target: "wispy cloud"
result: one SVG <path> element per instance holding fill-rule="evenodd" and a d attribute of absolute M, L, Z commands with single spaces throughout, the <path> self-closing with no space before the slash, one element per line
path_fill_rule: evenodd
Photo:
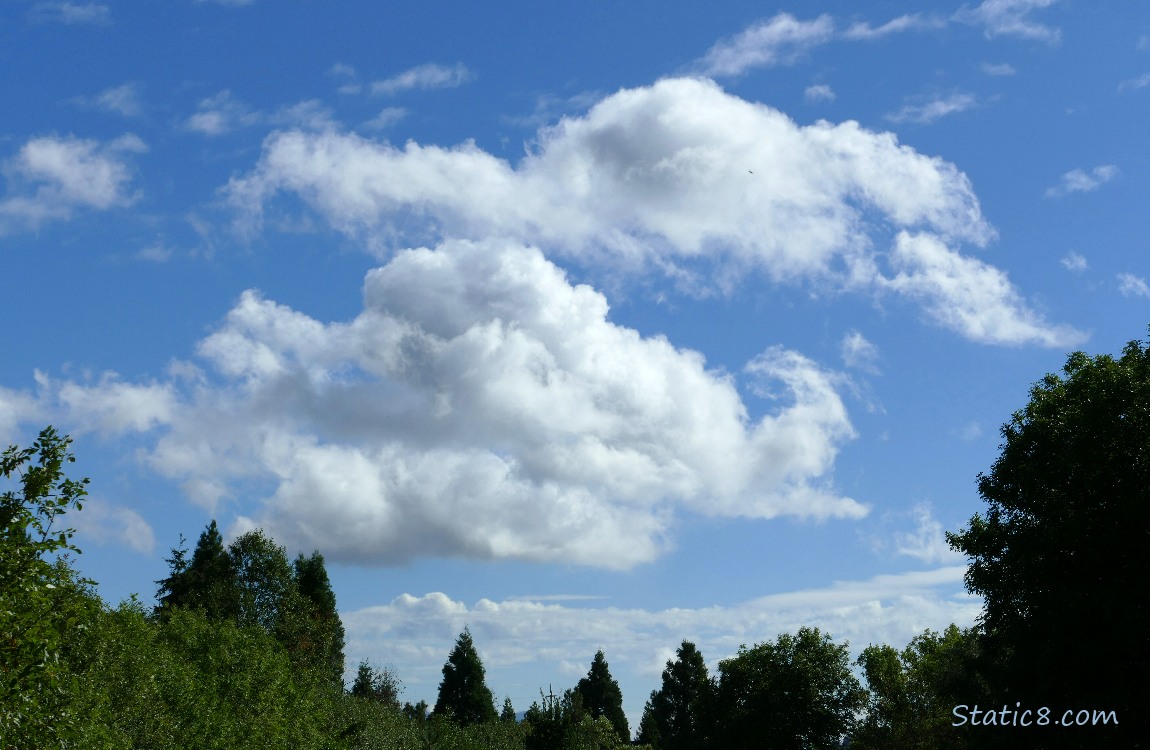
<path fill-rule="evenodd" d="M 20 228 L 36 228 L 46 221 L 68 219 L 79 209 L 104 210 L 131 205 L 140 195 L 129 190 L 133 172 L 127 160 L 128 155 L 142 153 L 148 149 L 136 135 L 128 134 L 107 143 L 70 137 L 39 137 L 27 141 L 16 155 L 4 162 L 3 169 L 10 182 L 9 194 L 0 202 L 0 233 Z"/>
<path fill-rule="evenodd" d="M 936 98 L 923 104 L 908 104 L 904 106 L 897 112 L 887 115 L 886 119 L 896 123 L 909 122 L 924 124 L 930 124 L 943 117 L 962 112 L 977 106 L 977 100 L 974 95 L 966 93 L 956 93 L 949 96 Z"/>
<path fill-rule="evenodd" d="M 54 22 L 68 24 L 90 24 L 103 25 L 111 22 L 111 11 L 108 5 L 96 3 L 47 2 L 36 2 L 28 12 L 29 19 L 36 22 Z"/>
<path fill-rule="evenodd" d="M 371 93 L 377 95 L 393 95 L 403 91 L 414 89 L 431 89 L 454 88 L 462 85 L 473 79 L 474 75 L 462 63 L 450 67 L 431 63 L 414 67 L 388 79 L 371 83 Z"/>
<path fill-rule="evenodd" d="M 1141 89 L 1150 86 L 1150 73 L 1146 73 L 1139 77 L 1122 82 L 1118 87 L 1118 91 L 1122 92 Z"/>
<path fill-rule="evenodd" d="M 1119 282 L 1119 290 L 1125 296 L 1137 296 L 1150 298 L 1150 287 L 1143 278 L 1127 273 L 1121 273 L 1116 276 Z"/>
<path fill-rule="evenodd" d="M 877 366 L 879 355 L 877 347 L 856 330 L 852 330 L 845 335 L 840 345 L 840 351 L 844 364 L 848 367 L 862 370 L 874 374 L 880 373 Z"/>
<path fill-rule="evenodd" d="M 1045 190 L 1045 196 L 1049 198 L 1060 197 L 1079 192 L 1091 192 L 1096 190 L 1119 175 L 1119 169 L 1113 165 L 1102 165 L 1092 169 L 1088 172 L 1082 169 L 1075 169 L 1062 175 L 1059 184 Z"/>
<path fill-rule="evenodd" d="M 989 38 L 1000 36 L 1014 36 L 1052 43 L 1059 42 L 1061 35 L 1060 29 L 1032 20 L 1030 13 L 1049 7 L 1060 0 L 985 0 L 975 8 L 964 6 L 952 17 L 957 21 L 983 27 L 985 35 Z"/>
<path fill-rule="evenodd" d="M 808 103 L 814 103 L 828 101 L 832 101 L 836 98 L 836 94 L 830 86 L 825 84 L 819 84 L 807 87 L 804 92 L 804 100 Z"/>
<path fill-rule="evenodd" d="M 715 44 L 704 56 L 701 62 L 703 74 L 710 76 L 737 76 L 749 69 L 791 64 L 812 48 L 833 40 L 835 29 L 833 19 L 828 14 L 809 21 L 802 21 L 787 13 L 779 13 L 771 18 L 751 26 L 730 39 Z"/>
<path fill-rule="evenodd" d="M 398 107 L 388 107 L 381 110 L 377 116 L 363 123 L 362 127 L 369 130 L 382 130 L 387 129 L 407 116 L 408 112 L 406 108 Z"/>
<path fill-rule="evenodd" d="M 868 22 L 857 22 L 848 27 L 841 35 L 843 39 L 854 41 L 869 41 L 897 33 L 903 33 L 909 31 L 943 28 L 947 22 L 940 18 L 918 14 L 908 14 L 896 18 L 877 27 L 872 27 Z"/>
<path fill-rule="evenodd" d="M 964 565 L 952 565 L 931 570 L 837 582 L 825 587 L 776 593 L 726 606 L 653 610 L 607 606 L 569 606 L 539 598 L 482 599 L 470 604 L 438 591 L 418 596 L 403 593 L 386 604 L 340 613 L 347 630 L 349 660 L 372 657 L 396 666 L 412 699 L 434 698 L 444 659 L 458 633 L 468 625 L 488 670 L 488 682 L 499 695 L 508 694 L 517 706 L 530 704 L 552 674 L 577 676 L 585 670 L 596 650 L 603 649 L 621 686 L 629 719 L 636 725 L 646 696 L 682 639 L 692 640 L 712 665 L 735 654 L 741 644 L 767 641 L 803 626 L 819 627 L 838 641 L 849 641 L 853 659 L 869 644 L 903 645 L 925 628 L 941 630 L 951 623 L 973 625 L 981 610 L 982 601 L 963 592 Z"/>
<path fill-rule="evenodd" d="M 139 84 L 131 82 L 105 89 L 94 96 L 87 96 L 77 97 L 71 100 L 76 105 L 87 108 L 93 108 L 127 117 L 139 117 L 142 113 L 142 105 L 140 99 L 141 88 Z"/>
<path fill-rule="evenodd" d="M 1076 273 L 1081 272 L 1087 269 L 1088 265 L 1087 259 L 1083 256 L 1075 252 L 1070 252 L 1060 260 L 1061 265 L 1070 271 Z"/>
<path fill-rule="evenodd" d="M 242 127 L 252 126 L 260 121 L 261 115 L 243 102 L 235 99 L 229 90 L 222 90 L 214 96 L 202 99 L 198 105 L 198 112 L 186 119 L 185 124 L 186 129 L 213 137 L 220 136 Z"/>
<path fill-rule="evenodd" d="M 916 527 L 913 531 L 897 533 L 895 537 L 895 549 L 898 554 L 913 557 L 927 564 L 957 565 L 963 561 L 963 555 L 951 549 L 945 538 L 944 529 L 941 523 L 934 519 L 930 505 L 926 503 L 920 503 L 914 509 L 912 514 L 916 522 Z M 974 439 L 982 433 L 975 422 L 963 429 L 968 436 L 962 439 Z"/>
<path fill-rule="evenodd" d="M 1016 74 L 1016 69 L 1011 65 L 1007 63 L 993 64 L 983 62 L 980 67 L 985 74 L 993 76 L 1012 76 Z"/>
<path fill-rule="evenodd" d="M 85 502 L 82 510 L 68 517 L 82 538 L 101 546 L 110 544 L 126 546 L 136 552 L 147 555 L 151 554 L 155 548 L 155 536 L 151 525 L 136 511 L 125 506 L 113 504 L 101 498 L 92 498 Z"/>

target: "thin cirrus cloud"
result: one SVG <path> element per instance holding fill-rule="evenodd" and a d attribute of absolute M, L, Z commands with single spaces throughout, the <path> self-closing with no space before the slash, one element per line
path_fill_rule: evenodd
<path fill-rule="evenodd" d="M 948 559 L 949 564 L 935 569 L 842 582 L 824 587 L 764 596 L 725 606 L 655 610 L 610 606 L 564 605 L 545 598 L 461 601 L 441 592 L 400 595 L 387 604 L 340 613 L 347 631 L 348 658 L 371 655 L 395 666 L 415 694 L 433 692 L 442 675 L 434 657 L 446 652 L 461 629 L 467 625 L 489 666 L 489 680 L 518 705 L 537 698 L 538 684 L 505 683 L 502 669 L 529 663 L 538 669 L 575 678 L 584 674 L 595 650 L 603 649 L 620 679 L 623 695 L 633 697 L 624 707 L 637 724 L 644 697 L 683 638 L 694 642 L 714 669 L 716 661 L 735 655 L 740 645 L 761 642 L 803 626 L 813 626 L 849 642 L 853 659 L 870 643 L 904 643 L 922 632 L 923 623 L 953 623 L 972 626 L 981 611 L 982 601 L 961 591 L 965 567 Z M 933 537 L 915 541 L 934 542 Z"/>
<path fill-rule="evenodd" d="M 800 20 L 788 13 L 779 13 L 771 18 L 751 26 L 730 39 L 718 42 L 705 54 L 700 63 L 703 74 L 710 76 L 734 76 L 753 68 L 791 64 L 812 48 L 828 43 L 835 37 L 835 25 L 832 17 L 825 14 L 809 21 Z"/>
<path fill-rule="evenodd" d="M 15 155 L 3 162 L 3 171 L 9 180 L 9 191 L 0 202 L 0 233 L 36 228 L 49 221 L 69 219 L 81 209 L 102 210 L 130 206 L 138 199 L 139 193 L 131 190 L 133 171 L 128 161 L 129 155 L 147 152 L 147 146 L 135 135 L 127 134 L 107 143 L 70 136 L 64 137 L 46 136 L 29 139 Z"/>
<path fill-rule="evenodd" d="M 919 14 L 903 15 L 876 27 L 862 21 L 853 23 L 840 30 L 834 18 L 826 14 L 810 20 L 803 20 L 783 11 L 770 18 L 753 24 L 738 34 L 714 44 L 696 64 L 702 74 L 711 77 L 737 76 L 751 69 L 794 64 L 815 48 L 837 40 L 852 41 L 870 41 L 898 33 L 939 28 L 945 25 L 944 20 Z"/>
<path fill-rule="evenodd" d="M 461 64 L 446 66 L 432 63 L 414 67 L 390 78 L 373 82 L 370 86 L 371 93 L 377 95 L 394 95 L 404 91 L 415 89 L 437 89 L 458 87 L 474 78 L 474 74 Z"/>
<path fill-rule="evenodd" d="M 808 103 L 815 103 L 827 101 L 832 101 L 837 97 L 831 86 L 824 84 L 808 86 L 804 91 L 804 100 Z"/>
<path fill-rule="evenodd" d="M 946 97 L 938 97 L 922 104 L 907 104 L 896 112 L 886 116 L 887 120 L 897 123 L 908 122 L 920 124 L 931 124 L 944 117 L 962 112 L 977 106 L 977 100 L 974 95 L 966 93 L 956 93 Z"/>
<path fill-rule="evenodd" d="M 1116 178 L 1121 171 L 1114 165 L 1099 165 L 1088 172 L 1082 169 L 1075 169 L 1063 174 L 1058 184 L 1049 188 L 1045 192 L 1045 196 L 1049 198 L 1061 197 L 1075 193 L 1081 193 L 1092 192 Z"/>
<path fill-rule="evenodd" d="M 1056 4 L 1060 0 L 985 0 L 973 9 L 965 6 L 952 16 L 955 21 L 982 27 L 987 38 L 1002 36 L 1013 36 L 1051 43 L 1057 43 L 1061 38 L 1061 29 L 1035 21 L 1031 16 L 1032 12 L 1044 9 Z"/>
<path fill-rule="evenodd" d="M 1026 305 L 1003 272 L 957 251 L 963 243 L 983 245 L 994 237 L 966 177 L 952 165 L 900 145 L 892 134 L 868 132 L 856 123 L 798 125 L 778 111 L 733 97 L 708 80 L 673 79 L 607 96 L 586 114 L 540 132 L 537 150 L 514 167 L 469 143 L 451 149 L 410 143 L 401 149 L 347 134 L 283 132 L 268 137 L 257 168 L 232 180 L 225 192 L 246 232 L 258 229 L 265 206 L 282 192 L 298 195 L 336 228 L 372 241 L 418 223 L 418 244 L 444 237 L 513 237 L 556 254 L 611 267 L 614 273 L 638 272 L 654 267 L 668 271 L 690 289 L 730 285 L 746 272 L 759 271 L 778 283 L 809 283 L 874 294 L 894 293 L 922 302 L 932 320 L 973 340 L 990 343 L 1059 346 L 1082 340 L 1079 331 L 1046 323 Z M 892 231 L 897 240 L 890 248 L 876 247 L 871 230 Z"/>
<path fill-rule="evenodd" d="M 1116 276 L 1119 282 L 1119 291 L 1125 296 L 1134 296 L 1150 298 L 1150 287 L 1144 279 L 1129 273 L 1121 273 Z"/>
<path fill-rule="evenodd" d="M 112 113 L 131 118 L 140 116 L 143 112 L 143 108 L 140 98 L 141 88 L 139 84 L 130 82 L 103 90 L 94 96 L 83 96 L 74 98 L 70 101 L 79 107 L 97 109 L 105 112 Z"/>
<path fill-rule="evenodd" d="M 111 22 L 111 11 L 109 6 L 101 3 L 41 2 L 37 2 L 28 10 L 28 19 L 37 22 L 52 22 L 70 25 L 81 24 L 105 25 Z"/>

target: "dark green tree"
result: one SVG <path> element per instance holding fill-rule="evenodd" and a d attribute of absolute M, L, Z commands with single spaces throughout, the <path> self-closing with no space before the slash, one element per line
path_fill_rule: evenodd
<path fill-rule="evenodd" d="M 1146 738 L 1145 706 L 1150 702 L 1150 642 L 1146 628 L 1150 618 L 1150 557 L 1144 552 L 1150 533 L 1150 348 L 1135 340 L 1126 346 L 1121 357 L 1070 354 L 1061 375 L 1049 374 L 1031 388 L 1029 402 L 1003 426 L 1001 452 L 989 473 L 978 476 L 978 492 L 988 505 L 984 514 L 975 515 L 960 533 L 947 535 L 952 546 L 972 559 L 966 575 L 966 588 L 986 601 L 981 623 L 986 633 L 985 648 L 1002 669 L 992 678 L 997 687 L 996 702 L 1113 710 L 1120 722 L 1118 728 L 1046 729 L 1043 741 L 1052 746 L 1130 746 Z"/>
<path fill-rule="evenodd" d="M 182 536 L 180 547 L 172 550 L 172 557 L 167 560 L 170 568 L 168 577 L 159 581 L 157 613 L 163 616 L 172 607 L 201 609 L 212 619 L 235 619 L 238 615 L 239 598 L 236 583 L 236 574 L 232 560 L 224 546 L 223 539 L 214 518 L 201 534 L 194 549 L 191 561 L 187 562 Z"/>
<path fill-rule="evenodd" d="M 631 738 L 628 723 L 622 707 L 622 694 L 617 681 L 612 678 L 603 651 L 599 649 L 594 658 L 587 676 L 578 682 L 575 691 L 580 696 L 584 710 L 594 719 L 605 717 L 610 721 L 622 743 L 629 743 Z"/>
<path fill-rule="evenodd" d="M 443 679 L 440 683 L 438 697 L 434 710 L 436 715 L 449 715 L 460 727 L 494 720 L 496 716 L 493 694 L 485 683 L 485 670 L 473 642 L 469 629 L 465 628 L 458 638 L 443 668 Z"/>
<path fill-rule="evenodd" d="M 399 695 L 402 690 L 401 683 L 393 671 L 387 668 L 377 670 L 373 668 L 367 660 L 361 660 L 358 667 L 357 675 L 350 691 L 353 696 L 370 700 L 390 706 L 398 711 L 400 707 Z"/>
<path fill-rule="evenodd" d="M 646 729 L 641 725 L 639 741 L 664 750 L 687 750 L 701 747 L 711 732 L 712 724 L 711 713 L 714 707 L 716 684 L 709 676 L 703 656 L 692 642 L 684 640 L 676 652 L 676 660 L 668 661 L 662 675 L 662 684 L 660 689 L 652 693 L 643 716 L 649 718 Z"/>
<path fill-rule="evenodd" d="M 851 672 L 847 645 L 833 643 L 830 636 L 805 626 L 794 635 L 782 633 L 774 643 L 761 643 L 749 649 L 742 645 L 735 657 L 721 661 L 717 706 L 717 746 L 734 750 L 770 747 L 780 750 L 816 750 L 840 747 L 843 738 L 853 730 L 856 714 L 865 706 L 865 692 Z"/>
<path fill-rule="evenodd" d="M 500 714 L 500 720 L 506 722 L 513 722 L 517 721 L 516 713 L 512 703 L 510 697 L 506 697 Z"/>
<path fill-rule="evenodd" d="M 985 740 L 968 726 L 954 727 L 954 706 L 975 703 L 988 692 L 980 674 L 980 641 L 978 631 L 951 625 L 941 634 L 928 630 L 914 638 L 901 653 L 889 646 L 868 646 L 856 662 L 863 668 L 869 690 L 866 715 L 852 738 L 852 746 L 864 750 L 957 750 L 982 746 Z"/>
<path fill-rule="evenodd" d="M 344 652 L 345 632 L 336 607 L 336 600 L 324 563 L 324 558 L 317 550 L 307 557 L 301 553 L 293 562 L 295 588 L 305 601 L 304 619 L 306 627 L 297 640 L 297 647 L 305 653 L 306 658 L 318 664 L 326 664 L 333 680 L 342 684 L 345 659 Z"/>

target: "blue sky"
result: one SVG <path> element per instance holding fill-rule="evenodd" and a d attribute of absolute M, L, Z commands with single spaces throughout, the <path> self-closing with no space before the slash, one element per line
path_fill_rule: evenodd
<path fill-rule="evenodd" d="M 747 645 L 813 624 L 860 649 L 873 642 L 901 645 L 923 629 L 972 624 L 981 604 L 962 591 L 963 562 L 941 540 L 981 508 L 974 477 L 994 463 L 1001 425 L 1045 372 L 1058 371 L 1068 351 L 1116 352 L 1148 324 L 1150 17 L 1141 2 L 989 0 L 980 4 L 822 2 L 780 7 L 751 3 L 501 3 L 499 13 L 462 3 L 424 3 L 400 9 L 282 0 L 166 3 L 162 15 L 140 3 L 0 2 L 0 290 L 9 313 L 0 334 L 0 442 L 25 444 L 47 423 L 75 436 L 76 473 L 92 477 L 92 499 L 75 521 L 82 568 L 112 604 L 134 592 L 150 600 L 169 549 L 216 517 L 230 536 L 261 526 L 290 550 L 325 554 L 347 630 L 349 666 L 366 657 L 399 672 L 407 700 L 434 699 L 443 661 L 464 624 L 472 630 L 494 692 L 524 710 L 542 686 L 571 687 L 603 647 L 633 723 L 681 639 L 694 639 L 712 665 Z"/>

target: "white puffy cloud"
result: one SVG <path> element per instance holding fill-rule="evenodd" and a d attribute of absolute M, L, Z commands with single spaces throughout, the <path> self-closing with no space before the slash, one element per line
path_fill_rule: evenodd
<path fill-rule="evenodd" d="M 1117 275 L 1119 282 L 1119 290 L 1125 296 L 1138 296 L 1150 298 L 1150 287 L 1144 279 L 1128 273 L 1121 273 Z"/>
<path fill-rule="evenodd" d="M 1048 189 L 1045 193 L 1046 197 L 1060 197 L 1078 192 L 1091 192 L 1096 190 L 1119 175 L 1119 169 L 1113 165 L 1101 165 L 1088 172 L 1081 169 L 1076 169 L 1062 175 L 1059 184 Z"/>
<path fill-rule="evenodd" d="M 419 244 L 447 237 L 509 237 L 623 273 L 657 267 L 682 280 L 685 286 L 703 284 L 696 272 L 699 261 L 714 263 L 713 283 L 721 287 L 756 269 L 779 283 L 813 282 L 843 289 L 904 292 L 940 311 L 954 300 L 948 289 L 966 283 L 971 269 L 981 268 L 1002 281 L 962 304 L 967 313 L 933 315 L 939 322 L 979 341 L 1066 345 L 1073 332 L 1048 326 L 1027 307 L 1002 273 L 958 253 L 961 243 L 986 244 L 995 232 L 983 219 L 969 180 L 951 164 L 901 145 L 892 134 L 867 131 L 854 122 L 800 126 L 778 111 L 728 95 L 710 80 L 684 78 L 619 92 L 600 101 L 583 117 L 566 119 L 540 132 L 536 151 L 514 166 L 467 142 L 452 149 L 408 143 L 402 149 L 344 133 L 273 132 L 256 169 L 230 182 L 225 192 L 249 230 L 258 227 L 265 205 L 281 191 L 298 195 L 335 227 L 379 244 L 385 236 Z M 881 270 L 884 257 L 905 273 L 906 249 L 897 245 L 886 257 L 871 237 L 905 230 L 923 232 L 939 246 L 933 265 L 911 280 L 888 283 Z M 958 322 L 974 317 L 980 326 Z"/>
<path fill-rule="evenodd" d="M 386 604 L 340 614 L 347 630 L 349 664 L 368 656 L 394 666 L 404 680 L 409 700 L 434 698 L 443 662 L 457 634 L 467 625 L 487 669 L 488 683 L 497 694 L 510 696 L 518 709 L 538 699 L 537 689 L 559 676 L 582 676 L 597 649 L 603 649 L 625 697 L 624 709 L 635 727 L 647 694 L 658 686 L 659 674 L 684 638 L 696 644 L 714 670 L 718 660 L 735 655 L 740 644 L 762 643 L 803 626 L 818 627 L 838 641 L 849 641 L 852 659 L 871 643 L 885 643 L 900 648 L 925 629 L 941 630 L 950 624 L 972 626 L 981 610 L 981 601 L 962 592 L 963 565 L 930 570 L 835 583 L 822 588 L 780 593 L 756 598 L 730 606 L 652 610 L 553 603 L 546 597 L 481 600 L 469 605 L 438 591 L 420 596 L 402 594 Z"/>
<path fill-rule="evenodd" d="M 238 521 L 237 531 L 258 525 L 289 546 L 322 549 L 334 559 L 381 565 L 427 555 L 571 562 L 621 569 L 653 559 L 668 547 L 675 514 L 684 509 L 713 516 L 858 518 L 866 507 L 835 492 L 829 480 L 838 446 L 854 435 L 833 376 L 795 352 L 771 348 L 749 363 L 743 376 L 750 386 L 777 399 L 775 410 L 752 421 L 730 375 L 707 370 L 702 355 L 610 323 L 604 296 L 586 286 L 574 286 L 538 250 L 505 241 L 451 241 L 435 249 L 406 250 L 366 277 L 364 312 L 349 323 L 326 324 L 248 292 L 198 351 L 224 383 L 198 386 L 148 460 L 210 507 L 226 495 L 229 481 L 269 482 L 265 503 Z"/>
<path fill-rule="evenodd" d="M 9 181 L 8 195 L 0 203 L 0 232 L 17 228 L 36 228 L 46 221 L 70 218 L 76 210 L 86 208 L 100 210 L 129 206 L 137 200 L 138 193 L 129 192 L 132 173 L 126 155 L 147 151 L 145 144 L 135 135 L 128 134 L 108 143 L 72 137 L 39 137 L 28 140 L 16 155 L 3 163 L 3 170 Z"/>
<path fill-rule="evenodd" d="M 710 76 L 729 76 L 738 75 L 752 68 L 791 64 L 811 48 L 830 42 L 834 36 L 834 21 L 828 14 L 809 21 L 802 21 L 787 13 L 779 13 L 771 18 L 752 25 L 731 39 L 718 42 L 705 54 L 700 64 L 703 74 Z"/>
<path fill-rule="evenodd" d="M 104 373 L 95 384 L 82 384 L 67 380 L 55 380 L 37 370 L 34 375 L 38 386 L 37 402 L 40 408 L 53 410 L 61 419 L 65 419 L 77 431 L 94 431 L 111 435 L 118 435 L 130 432 L 145 432 L 167 424 L 175 418 L 178 407 L 178 396 L 171 385 L 154 383 L 145 385 L 124 382 L 113 372 Z"/>
<path fill-rule="evenodd" d="M 1055 4 L 1059 0 L 985 0 L 973 9 L 965 6 L 955 14 L 954 19 L 961 22 L 984 27 L 984 32 L 989 39 L 998 36 L 1015 36 L 1053 43 L 1060 41 L 1061 33 L 1059 29 L 1034 21 L 1030 16 L 1032 11 L 1043 9 Z"/>
<path fill-rule="evenodd" d="M 456 88 L 473 79 L 474 75 L 461 63 L 450 67 L 432 63 L 411 68 L 390 78 L 373 82 L 371 86 L 371 93 L 378 95 L 394 95 L 403 91 L 414 89 L 429 89 Z"/>
<path fill-rule="evenodd" d="M 910 122 L 922 124 L 930 124 L 943 117 L 961 112 L 976 106 L 978 101 L 972 94 L 957 93 L 946 97 L 935 98 L 923 104 L 909 104 L 904 106 L 897 112 L 887 115 L 887 119 L 893 122 Z"/>

